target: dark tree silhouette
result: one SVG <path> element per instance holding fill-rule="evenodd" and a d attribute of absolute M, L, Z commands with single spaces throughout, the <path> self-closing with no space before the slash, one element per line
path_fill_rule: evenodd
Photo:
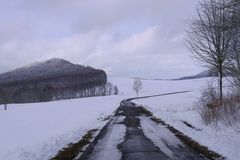
<path fill-rule="evenodd" d="M 224 67 L 225 69 L 228 65 L 228 59 L 230 55 L 229 51 L 230 49 L 230 43 L 232 39 L 233 35 L 229 21 L 230 17 L 228 10 L 222 6 L 227 6 L 227 0 L 206 0 L 200 3 L 197 9 L 197 18 L 192 20 L 190 27 L 190 31 L 188 33 L 189 37 L 187 42 L 193 57 L 200 62 L 204 66 L 210 68 L 216 68 L 218 72 L 219 76 L 219 97 L 220 103 L 222 102 L 223 92 L 222 90 L 223 82 L 222 83 Z"/>

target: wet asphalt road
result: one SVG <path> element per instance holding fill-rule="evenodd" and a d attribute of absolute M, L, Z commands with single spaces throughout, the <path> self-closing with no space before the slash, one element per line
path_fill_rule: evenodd
<path fill-rule="evenodd" d="M 140 127 L 140 119 L 138 118 L 138 114 L 133 103 L 128 103 L 126 104 L 120 108 L 119 112 L 122 112 L 123 115 L 126 116 L 124 122 L 127 128 L 126 131 L 126 135 L 123 143 L 119 144 L 119 146 L 118 147 L 122 154 L 122 160 L 148 160 L 146 159 L 153 160 L 158 160 L 160 159 L 167 160 L 171 159 L 167 156 L 156 147 L 144 134 L 141 128 Z"/>
<path fill-rule="evenodd" d="M 118 150 L 121 152 L 121 160 L 206 160 L 203 157 L 187 146 L 184 145 L 176 147 L 171 147 L 170 144 L 168 149 L 173 152 L 174 157 L 170 157 L 161 150 L 161 148 L 156 147 L 152 141 L 144 135 L 141 125 L 139 116 L 143 116 L 145 115 L 140 113 L 134 103 L 126 101 L 122 101 L 121 105 L 115 115 L 115 117 L 125 117 L 122 122 L 110 122 L 106 127 L 100 137 L 96 144 L 79 160 L 85 159 L 90 160 L 101 160 L 106 159 L 96 155 L 102 155 L 96 153 L 101 151 L 99 148 L 103 147 L 101 140 L 105 140 L 104 139 L 109 132 L 113 132 L 112 129 L 114 125 L 119 125 L 119 123 L 126 126 L 126 130 L 124 138 L 122 142 L 117 145 Z M 167 141 L 162 140 L 167 143 Z"/>
<path fill-rule="evenodd" d="M 137 116 L 143 116 L 135 106 L 136 105 L 130 102 L 126 102 L 125 105 L 121 106 L 119 111 L 123 113 L 122 114 L 126 116 L 125 121 L 124 121 L 127 128 L 126 134 L 124 142 L 119 145 L 119 148 L 122 154 L 122 160 L 176 160 L 202 160 L 206 159 L 204 158 L 194 151 L 186 146 L 180 146 L 176 148 L 174 148 L 170 146 L 168 146 L 170 150 L 174 153 L 175 157 L 170 157 L 160 150 L 162 149 L 155 146 L 152 141 L 149 140 L 144 134 L 142 129 L 140 125 L 140 120 Z"/>

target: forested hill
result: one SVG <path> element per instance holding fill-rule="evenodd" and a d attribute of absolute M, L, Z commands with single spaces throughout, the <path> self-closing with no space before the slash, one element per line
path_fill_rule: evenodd
<path fill-rule="evenodd" d="M 36 63 L 22 67 L 6 73 L 0 74 L 0 89 L 7 97 L 11 97 L 11 101 L 16 102 L 30 102 L 47 101 L 55 99 L 61 99 L 81 97 L 89 96 L 93 96 L 103 94 L 104 90 L 100 93 L 100 88 L 106 84 L 107 80 L 107 75 L 103 70 L 95 69 L 91 67 L 73 64 L 65 60 L 61 59 L 54 58 L 43 62 Z M 91 91 L 91 95 L 89 91 L 94 89 L 95 91 Z M 0 98 L 5 97 L 0 94 Z M 95 90 L 98 86 L 98 91 Z"/>

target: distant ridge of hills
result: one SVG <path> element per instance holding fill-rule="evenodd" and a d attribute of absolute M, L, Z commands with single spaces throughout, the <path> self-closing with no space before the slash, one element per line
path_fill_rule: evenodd
<path fill-rule="evenodd" d="M 191 76 L 185 76 L 180 78 L 170 79 L 172 78 L 167 79 L 153 78 L 155 79 L 147 78 L 140 78 L 143 80 L 153 80 L 168 81 L 182 80 L 195 79 L 209 77 L 218 77 L 218 72 L 216 70 L 212 69 L 213 70 L 206 70 L 199 73 L 195 75 Z M 132 79 L 134 79 L 133 77 Z"/>
<path fill-rule="evenodd" d="M 103 94 L 104 90 L 104 86 L 107 82 L 107 76 L 105 71 L 86 66 L 71 63 L 63 59 L 54 58 L 43 62 L 34 63 L 5 73 L 0 74 L 0 98 L 0 102 L 2 102 L 1 97 L 10 97 L 12 103 L 38 102 L 49 101 L 55 99 L 64 99 L 82 97 L 92 96 L 99 95 Z M 6 96 L 1 96 L 3 93 Z"/>
<path fill-rule="evenodd" d="M 23 83 L 24 82 L 43 80 L 47 79 L 64 77 L 66 76 L 70 76 L 79 74 L 81 75 L 89 73 L 98 73 L 102 72 L 103 74 L 103 71 L 92 68 L 88 66 L 87 67 L 80 65 L 76 65 L 69 62 L 65 60 L 56 58 L 55 58 L 42 62 L 38 62 L 22 67 L 16 69 L 5 73 L 0 74 L 0 85 L 14 85 L 14 83 L 19 82 Z"/>
<path fill-rule="evenodd" d="M 199 78 L 212 77 L 218 77 L 218 72 L 217 71 L 212 69 L 213 70 L 206 70 L 195 75 L 191 76 L 187 76 L 176 79 L 176 80 L 180 80 L 195 79 Z"/>

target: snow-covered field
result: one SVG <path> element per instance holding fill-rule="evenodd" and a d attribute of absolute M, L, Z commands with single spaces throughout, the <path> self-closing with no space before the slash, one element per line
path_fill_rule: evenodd
<path fill-rule="evenodd" d="M 203 79 L 178 81 L 176 85 L 179 85 L 183 88 L 188 89 L 193 91 L 191 92 L 185 93 L 160 97 L 156 97 L 150 98 L 145 99 L 135 100 L 135 103 L 140 104 L 144 106 L 154 114 L 154 116 L 158 117 L 190 137 L 201 144 L 210 148 L 210 149 L 219 153 L 225 157 L 230 160 L 240 160 L 240 151 L 239 153 L 240 145 L 240 125 L 238 128 L 238 132 L 236 129 L 224 127 L 220 128 L 213 127 L 204 125 L 198 112 L 196 105 L 197 99 L 200 95 L 201 89 L 204 86 L 208 84 L 206 83 L 213 80 L 210 78 L 205 78 Z M 166 86 L 165 91 L 170 92 L 174 86 L 169 83 L 170 86 Z M 184 121 L 192 125 L 195 129 L 189 127 L 182 122 Z M 161 87 L 161 84 L 157 85 Z"/>
<path fill-rule="evenodd" d="M 107 97 L 97 97 L 68 100 L 59 101 L 43 103 L 23 104 L 17 104 L 9 105 L 7 112 L 1 106 L 0 113 L 0 160 L 45 160 L 56 154 L 58 150 L 70 143 L 79 140 L 88 130 L 97 128 L 98 129 L 102 127 L 107 121 L 102 121 L 106 116 L 111 115 L 118 106 L 121 99 L 119 96 L 111 96 Z"/>
<path fill-rule="evenodd" d="M 192 91 L 196 90 L 200 90 L 204 88 L 206 86 L 207 82 L 215 82 L 215 79 L 209 78 L 204 78 L 200 79 L 186 80 L 179 81 L 169 80 L 142 80 L 143 86 L 143 90 L 140 91 L 140 95 L 138 96 L 146 96 L 150 95 L 166 93 L 171 92 L 181 91 L 186 90 L 192 90 Z M 133 79 L 119 78 L 110 78 L 110 80 L 112 83 L 117 85 L 120 91 L 120 96 L 127 98 L 136 96 L 136 94 L 133 90 Z"/>
<path fill-rule="evenodd" d="M 79 140 L 88 130 L 97 128 L 98 129 L 102 128 L 108 121 L 102 121 L 103 118 L 113 113 L 119 105 L 120 101 L 126 98 L 135 97 L 136 95 L 132 88 L 133 84 L 133 79 L 119 78 L 110 78 L 110 82 L 118 86 L 120 91 L 118 96 L 96 97 L 42 103 L 24 104 L 17 104 L 9 105 L 9 108 L 6 112 L 0 105 L 0 160 L 45 160 L 56 154 L 58 150 L 70 143 Z M 181 94 L 150 98 L 134 101 L 138 104 L 142 104 L 152 111 L 156 117 L 159 117 L 165 121 L 191 137 L 203 145 L 207 146 L 211 149 L 218 152 L 232 160 L 240 159 L 240 155 L 237 148 L 240 148 L 240 135 L 227 127 L 222 130 L 218 130 L 214 128 L 204 126 L 197 112 L 194 108 L 194 103 L 200 94 L 200 90 L 206 85 L 208 81 L 214 81 L 210 78 L 203 78 L 203 79 L 176 81 L 148 80 L 143 80 L 143 89 L 140 93 L 140 96 L 152 95 L 179 91 L 186 90 L 190 90 L 191 92 Z M 192 129 L 186 126 L 182 121 L 186 121 L 191 124 L 199 130 Z"/>

